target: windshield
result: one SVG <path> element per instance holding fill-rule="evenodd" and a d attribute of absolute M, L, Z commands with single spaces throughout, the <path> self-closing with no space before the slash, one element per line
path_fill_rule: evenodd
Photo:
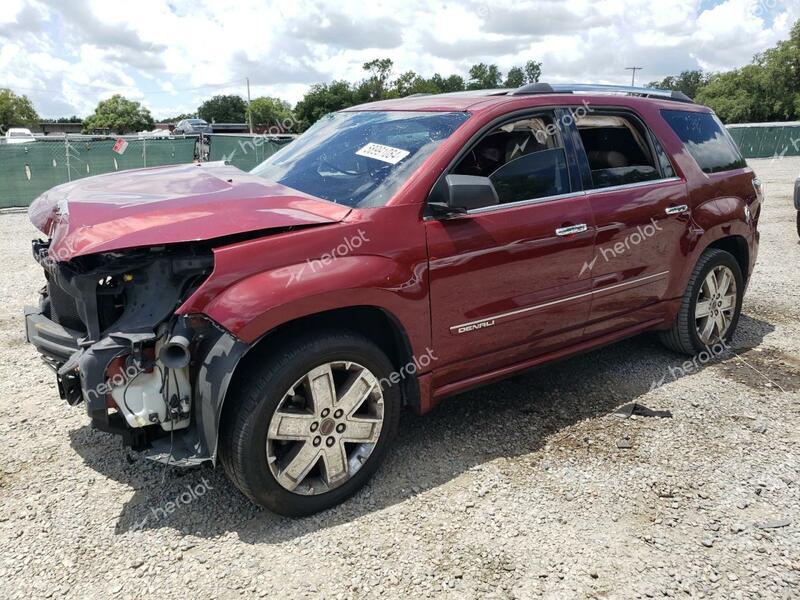
<path fill-rule="evenodd" d="M 324 117 L 305 133 L 252 170 L 253 174 L 314 196 L 352 207 L 368 207 L 384 205 L 400 187 L 432 153 L 442 141 L 448 138 L 469 116 L 465 113 L 373 112 L 336 112 Z"/>

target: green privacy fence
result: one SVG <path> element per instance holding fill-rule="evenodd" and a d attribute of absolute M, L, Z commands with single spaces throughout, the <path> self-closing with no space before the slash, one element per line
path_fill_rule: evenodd
<path fill-rule="evenodd" d="M 249 171 L 282 147 L 292 141 L 293 136 L 287 135 L 254 135 L 211 134 L 207 136 L 208 142 L 208 159 L 212 161 L 224 160 L 245 171 Z"/>
<path fill-rule="evenodd" d="M 784 156 L 800 156 L 800 122 L 791 123 L 739 124 L 727 126 L 728 130 L 740 148 L 745 158 L 768 158 Z"/>
<path fill-rule="evenodd" d="M 121 153 L 112 150 L 118 138 L 99 139 L 87 136 L 69 136 L 52 139 L 41 138 L 35 142 L 23 144 L 0 144 L 0 208 L 26 206 L 39 195 L 54 186 L 88 176 L 149 166 L 157 166 L 192 162 L 195 154 L 196 138 L 150 139 L 124 138 L 127 145 Z"/>
<path fill-rule="evenodd" d="M 65 137 L 40 137 L 35 142 L 23 144 L 0 144 L 0 208 L 27 206 L 40 194 L 59 184 L 94 175 L 137 168 L 189 163 L 195 160 L 226 160 L 243 170 L 251 169 L 293 139 L 292 135 L 222 135 L 206 135 L 202 140 L 192 137 L 148 139 L 70 135 Z M 122 152 L 115 152 L 114 147 L 121 138 L 128 144 Z"/>

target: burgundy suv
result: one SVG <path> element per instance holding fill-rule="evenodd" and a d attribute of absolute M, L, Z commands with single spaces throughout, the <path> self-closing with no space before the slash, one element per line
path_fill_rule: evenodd
<path fill-rule="evenodd" d="M 595 348 L 647 330 L 658 330 L 668 347 L 689 355 L 731 339 L 739 318 L 743 294 L 756 260 L 762 188 L 715 114 L 679 93 L 636 88 L 534 84 L 524 88 L 411 97 L 355 107 L 324 117 L 306 133 L 248 173 L 222 163 L 151 168 L 88 178 L 51 189 L 32 204 L 29 217 L 49 239 L 33 241 L 34 258 L 44 267 L 47 282 L 37 308 L 26 310 L 27 336 L 55 371 L 60 395 L 71 404 L 85 403 L 95 428 L 121 435 L 124 442 L 152 459 L 180 466 L 221 463 L 232 482 L 256 503 L 286 515 L 304 515 L 329 507 L 352 495 L 377 470 L 397 430 L 400 411 L 406 406 L 424 414 L 443 398 L 565 356 Z"/>

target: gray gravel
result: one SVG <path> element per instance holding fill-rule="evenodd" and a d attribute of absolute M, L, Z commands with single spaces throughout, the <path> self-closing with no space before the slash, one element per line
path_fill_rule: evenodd
<path fill-rule="evenodd" d="M 676 378 L 669 372 L 684 361 L 647 335 L 448 400 L 428 417 L 404 416 L 397 445 L 377 477 L 352 500 L 335 509 L 300 521 L 281 518 L 251 506 L 216 470 L 177 471 L 129 457 L 114 436 L 92 431 L 82 408 L 71 408 L 58 399 L 51 374 L 23 339 L 22 305 L 33 301 L 43 278 L 30 256 L 29 240 L 36 235 L 23 214 L 0 214 L 4 274 L 0 291 L 0 441 L 0 598 L 138 598 L 155 592 L 168 598 L 309 597 L 426 597 L 479 598 L 688 596 L 738 598 L 788 598 L 800 595 L 800 251 L 789 193 L 800 159 L 751 162 L 767 185 L 759 264 L 748 291 L 733 354 L 705 364 L 692 373 Z M 630 402 L 673 412 L 673 418 L 618 417 L 614 410 Z"/>

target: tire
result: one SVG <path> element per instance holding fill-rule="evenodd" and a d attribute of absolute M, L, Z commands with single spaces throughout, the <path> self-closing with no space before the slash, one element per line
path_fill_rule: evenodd
<path fill-rule="evenodd" d="M 706 250 L 699 259 L 690 277 L 677 315 L 670 329 L 659 333 L 661 341 L 670 349 L 676 352 L 693 355 L 721 342 L 728 344 L 734 335 L 741 312 L 744 282 L 740 266 L 734 256 L 725 251 L 712 248 Z M 723 335 L 719 335 L 720 328 L 716 323 L 709 338 L 702 339 L 699 327 L 704 330 L 708 322 L 704 316 L 697 316 L 699 300 L 700 310 L 705 312 L 706 307 L 715 302 L 706 300 L 708 289 L 704 284 L 712 271 L 718 275 L 727 271 L 732 277 L 736 289 L 718 301 L 724 303 L 717 307 L 717 311 L 727 323 Z M 731 310 L 727 308 L 726 298 L 735 298 L 735 304 Z M 707 318 L 716 319 L 712 316 Z"/>
<path fill-rule="evenodd" d="M 229 479 L 253 502 L 278 514 L 295 517 L 309 515 L 339 504 L 360 489 L 379 467 L 397 431 L 401 406 L 400 385 L 382 385 L 396 369 L 378 346 L 363 336 L 347 332 L 321 332 L 287 340 L 271 348 L 267 358 L 253 367 L 252 377 L 228 398 L 220 436 L 220 458 Z M 344 407 L 348 398 L 356 398 L 366 393 L 365 400 L 346 414 L 337 407 Z M 313 465 L 301 476 L 300 463 Z M 326 382 L 331 382 L 337 394 L 332 394 Z M 345 441 L 350 436 L 364 442 Z M 342 391 L 347 389 L 354 391 L 349 397 Z M 315 451 L 318 459 L 309 458 Z M 324 413 L 326 402 L 330 412 Z"/>
<path fill-rule="evenodd" d="M 798 237 L 800 237 L 800 211 L 797 212 L 796 222 Z"/>

